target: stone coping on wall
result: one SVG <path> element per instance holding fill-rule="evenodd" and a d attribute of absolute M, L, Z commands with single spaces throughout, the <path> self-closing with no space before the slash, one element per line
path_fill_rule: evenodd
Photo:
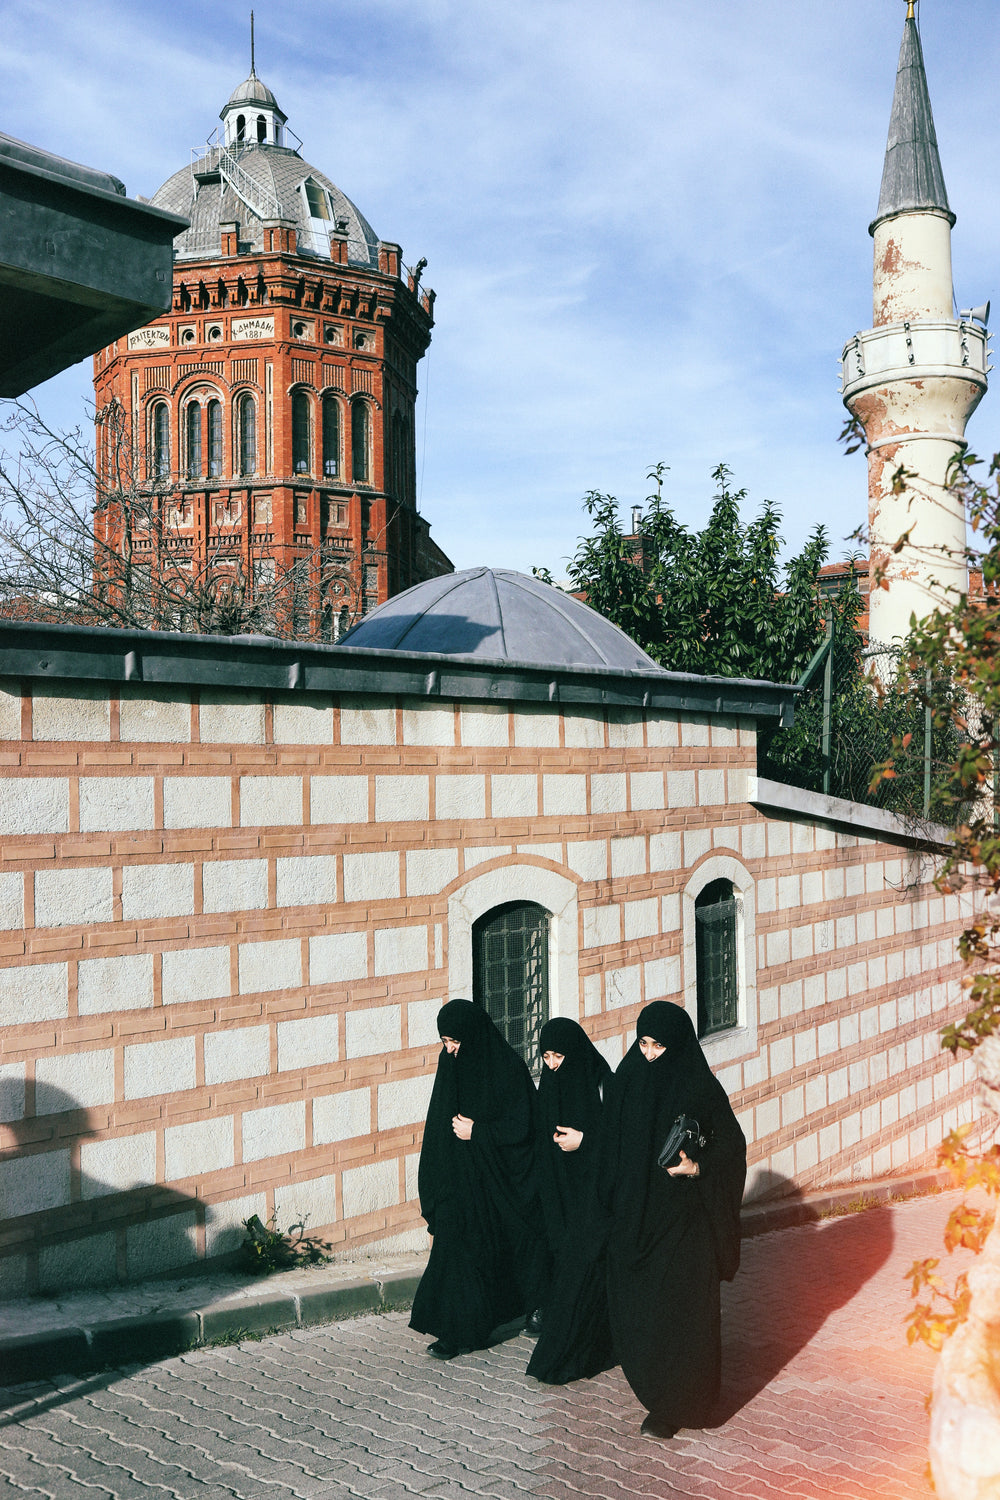
<path fill-rule="evenodd" d="M 253 636 L 222 637 L 168 632 L 0 621 L 0 675 L 23 678 L 178 686 L 424 697 L 434 700 L 495 701 L 601 705 L 715 715 L 792 719 L 798 686 L 763 681 L 708 677 L 665 671 L 634 672 L 591 666 L 565 667 L 396 650 L 374 650 Z"/>
<path fill-rule="evenodd" d="M 84 1373 L 111 1366 L 157 1361 L 205 1344 L 227 1342 L 409 1307 L 426 1262 L 426 1252 L 365 1258 L 282 1272 L 263 1279 L 245 1273 L 220 1271 L 207 1276 L 162 1279 L 142 1284 L 0 1303 L 0 1387 L 20 1385 L 52 1375 Z M 741 1215 L 744 1239 L 945 1189 L 952 1183 L 948 1173 L 929 1169 L 909 1175 L 834 1186 L 817 1192 L 788 1194 L 745 1204 Z"/>
<path fill-rule="evenodd" d="M 799 818 L 915 849 L 947 850 L 953 843 L 953 833 L 943 825 L 917 818 L 909 818 L 864 804 L 751 775 L 748 779 L 747 801 L 763 811 L 778 811 L 794 818 Z"/>

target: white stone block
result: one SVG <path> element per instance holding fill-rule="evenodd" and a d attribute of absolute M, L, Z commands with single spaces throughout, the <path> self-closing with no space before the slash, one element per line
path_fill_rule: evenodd
<path fill-rule="evenodd" d="M 191 1210 L 127 1227 L 126 1232 L 126 1253 L 127 1273 L 130 1280 L 138 1281 L 189 1265 L 198 1259 L 197 1228 L 197 1214 Z"/>
<path fill-rule="evenodd" d="M 799 880 L 797 875 L 778 877 L 778 888 L 777 903 L 779 909 L 785 910 L 798 908 L 801 903 Z"/>
<path fill-rule="evenodd" d="M 662 832 L 651 835 L 649 839 L 649 858 L 651 871 L 676 871 L 682 869 L 681 839 L 680 834 L 675 832 Z"/>
<path fill-rule="evenodd" d="M 207 1032 L 204 1037 L 204 1065 L 206 1085 L 264 1076 L 270 1072 L 270 1028 L 266 1025 L 238 1027 L 222 1031 Z"/>
<path fill-rule="evenodd" d="M 339 1057 L 339 1016 L 333 1012 L 277 1023 L 278 1071 L 300 1070 L 319 1065 L 326 1065 Z"/>
<path fill-rule="evenodd" d="M 81 1015 L 89 1015 L 118 1010 L 133 1010 L 151 1007 L 153 1003 L 153 953 L 81 960 L 78 966 L 78 1010 Z"/>
<path fill-rule="evenodd" d="M 485 817 L 485 777 L 481 775 L 438 775 L 435 779 L 435 816 L 439 819 L 481 819 Z"/>
<path fill-rule="evenodd" d="M 626 773 L 596 773 L 591 776 L 591 810 L 594 815 L 621 813 L 627 811 L 627 799 L 628 779 Z"/>
<path fill-rule="evenodd" d="M 769 857 L 777 857 L 786 856 L 791 853 L 791 829 L 789 824 L 785 823 L 772 822 L 767 825 L 767 848 Z"/>
<path fill-rule="evenodd" d="M 755 822 L 744 825 L 742 831 L 742 848 L 743 858 L 748 861 L 759 860 L 765 858 L 766 844 L 766 828 L 762 822 Z"/>
<path fill-rule="evenodd" d="M 429 778 L 422 775 L 407 776 L 379 775 L 375 777 L 375 822 L 426 822 L 429 816 Z"/>
<path fill-rule="evenodd" d="M 583 983 L 584 1009 L 584 1015 L 589 1016 L 600 1014 L 603 1009 L 602 973 L 598 972 L 584 976 Z"/>
<path fill-rule="evenodd" d="M 406 1202 L 416 1202 L 419 1196 L 418 1181 L 419 1153 L 411 1153 L 404 1157 Z"/>
<path fill-rule="evenodd" d="M 647 1004 L 654 1000 L 671 997 L 678 994 L 681 989 L 681 965 L 679 956 L 671 956 L 648 961 L 643 965 L 644 975 L 645 999 Z"/>
<path fill-rule="evenodd" d="M 704 748 L 710 744 L 710 722 L 707 716 L 701 715 L 681 716 L 680 721 L 681 744 L 686 747 Z"/>
<path fill-rule="evenodd" d="M 200 738 L 203 743 L 260 744 L 265 743 L 265 709 L 263 697 L 259 693 L 241 691 L 202 688 L 199 714 Z"/>
<path fill-rule="evenodd" d="M 22 699 L 20 685 L 16 679 L 1 679 L 0 684 L 0 740 L 21 741 L 21 709 Z"/>
<path fill-rule="evenodd" d="M 122 873 L 122 921 L 136 921 L 193 914 L 194 908 L 194 865 L 187 863 L 163 863 L 154 865 L 124 866 Z"/>
<path fill-rule="evenodd" d="M 371 901 L 398 899 L 400 895 L 400 865 L 399 854 L 392 852 L 345 854 L 343 858 L 344 868 L 344 902 Z"/>
<path fill-rule="evenodd" d="M 739 739 L 738 730 L 738 720 L 718 717 L 712 719 L 710 726 L 712 745 L 717 748 L 737 748 Z"/>
<path fill-rule="evenodd" d="M 369 809 L 369 790 L 368 777 L 359 775 L 313 776 L 310 781 L 310 821 L 312 825 L 356 823 L 368 822 Z"/>
<path fill-rule="evenodd" d="M 240 1198 L 205 1204 L 205 1256 L 210 1257 L 238 1250 L 246 1235 L 245 1221 L 255 1215 L 263 1221 L 266 1217 L 266 1199 L 262 1193 Z"/>
<path fill-rule="evenodd" d="M 24 1116 L 25 1100 L 25 1064 L 21 1062 L 0 1063 L 0 1123 L 7 1123 L 20 1120 Z"/>
<path fill-rule="evenodd" d="M 336 1222 L 336 1180 L 333 1174 L 297 1183 L 277 1186 L 274 1192 L 274 1202 L 280 1228 L 287 1230 L 294 1224 L 304 1222 L 308 1233 L 312 1234 Z"/>
<path fill-rule="evenodd" d="M 262 859 L 208 860 L 202 866 L 203 909 L 206 913 L 226 911 L 263 910 L 268 904 L 267 881 L 267 861 Z"/>
<path fill-rule="evenodd" d="M 679 746 L 679 725 L 676 717 L 663 715 L 660 711 L 649 710 L 646 715 L 646 729 L 647 745 L 651 748 L 673 748 Z"/>
<path fill-rule="evenodd" d="M 696 828 L 683 833 L 684 864 L 688 869 L 696 864 L 712 849 L 712 832 L 710 828 Z"/>
<path fill-rule="evenodd" d="M 40 928 L 68 925 L 86 925 L 113 921 L 113 871 L 109 868 L 86 868 L 68 869 L 58 868 L 36 871 L 34 878 L 34 898 L 35 926 Z"/>
<path fill-rule="evenodd" d="M 612 837 L 610 841 L 611 874 L 613 878 L 624 878 L 646 874 L 646 840 L 643 835 L 622 837 Z"/>
<path fill-rule="evenodd" d="M 276 862 L 276 902 L 278 907 L 293 907 L 311 905 L 334 905 L 337 900 L 337 858 L 333 855 L 279 857 Z"/>
<path fill-rule="evenodd" d="M 610 748 L 641 749 L 644 743 L 644 716 L 641 710 L 623 709 L 610 709 L 607 716 L 608 726 L 608 743 Z"/>
<path fill-rule="evenodd" d="M 303 818 L 302 778 L 298 776 L 242 776 L 240 780 L 240 823 L 242 827 L 273 825 L 301 825 Z"/>
<path fill-rule="evenodd" d="M 513 733 L 515 746 L 547 748 L 559 748 L 560 715 L 556 706 L 540 705 L 531 706 L 521 705 L 512 712 Z"/>
<path fill-rule="evenodd" d="M 840 868 L 831 868 L 824 871 L 825 900 L 830 903 L 839 902 L 844 899 L 844 870 Z"/>
<path fill-rule="evenodd" d="M 412 1048 L 438 1046 L 440 1041 L 436 1022 L 437 1015 L 443 1002 L 438 999 L 411 1001 L 407 1007 L 407 1024 L 408 1046 Z"/>
<path fill-rule="evenodd" d="M 83 1140 L 80 1146 L 81 1196 L 86 1200 L 156 1183 L 156 1134 L 152 1131 L 95 1141 Z"/>
<path fill-rule="evenodd" d="M 115 1102 L 114 1053 L 112 1049 L 96 1049 L 59 1056 L 39 1056 L 35 1062 L 35 1115 L 54 1114 L 76 1109 L 93 1107 Z"/>
<path fill-rule="evenodd" d="M 333 709 L 329 701 L 318 696 L 302 702 L 276 702 L 273 706 L 273 734 L 275 743 L 302 745 L 331 745 L 333 736 Z"/>
<path fill-rule="evenodd" d="M 107 688 L 82 682 L 63 685 L 52 685 L 48 694 L 35 694 L 32 703 L 32 733 L 35 741 L 108 741 L 110 737 L 110 702 Z"/>
<path fill-rule="evenodd" d="M 189 743 L 191 736 L 191 698 L 188 690 L 123 684 L 119 688 L 120 712 L 119 739 L 124 742 L 151 743 Z"/>
<path fill-rule="evenodd" d="M 538 812 L 538 778 L 534 775 L 510 775 L 491 775 L 491 809 L 493 819 L 535 817 Z"/>
<path fill-rule="evenodd" d="M 661 920 L 661 930 L 665 933 L 681 930 L 682 920 L 681 898 L 679 894 L 669 894 L 662 898 L 661 907 L 662 911 Z"/>
<path fill-rule="evenodd" d="M 345 1018 L 345 1052 L 348 1059 L 382 1053 L 391 1054 L 401 1049 L 401 1009 L 399 1005 L 386 1006 L 347 1011 Z"/>
<path fill-rule="evenodd" d="M 229 777 L 215 776 L 200 776 L 178 777 L 165 776 L 163 782 L 164 828 L 168 829 L 228 827 L 232 826 L 232 783 Z"/>
<path fill-rule="evenodd" d="M 665 807 L 664 781 L 662 772 L 631 772 L 630 777 L 631 806 L 633 811 L 660 810 Z"/>
<path fill-rule="evenodd" d="M 194 1089 L 196 1082 L 195 1037 L 186 1037 L 126 1046 L 124 1053 L 125 1098 L 129 1100 L 179 1092 Z"/>
<path fill-rule="evenodd" d="M 608 871 L 608 848 L 605 840 L 568 840 L 566 848 L 566 864 L 584 881 L 606 880 Z M 466 863 L 468 863 L 468 852 L 466 852 Z"/>
<path fill-rule="evenodd" d="M 847 896 L 851 897 L 863 894 L 865 890 L 865 865 L 853 865 L 847 867 L 845 871 L 845 891 Z"/>
<path fill-rule="evenodd" d="M 377 1088 L 378 1132 L 385 1131 L 422 1122 L 426 1119 L 427 1108 L 434 1083 L 434 1075 L 425 1075 L 414 1078 L 383 1084 Z"/>
<path fill-rule="evenodd" d="M 587 907 L 583 909 L 583 939 L 584 947 L 589 948 L 616 944 L 621 940 L 620 921 L 620 908 L 615 905 L 603 905 L 596 907 Z"/>
<path fill-rule="evenodd" d="M 584 774 L 555 774 L 542 776 L 543 794 L 543 816 L 577 816 L 586 815 L 587 779 Z"/>
<path fill-rule="evenodd" d="M 70 1200 L 70 1154 L 67 1148 L 12 1158 L 0 1163 L 0 1219 L 12 1218 L 65 1206 Z"/>
<path fill-rule="evenodd" d="M 161 988 L 163 1005 L 227 997 L 230 992 L 230 950 L 226 946 L 165 950 L 162 955 Z"/>
<path fill-rule="evenodd" d="M 403 701 L 401 716 L 403 743 L 407 745 L 452 747 L 455 742 L 455 710 L 453 705 L 439 706 L 424 699 L 410 698 Z"/>
<path fill-rule="evenodd" d="M 399 1175 L 396 1160 L 373 1162 L 343 1171 L 342 1179 L 343 1211 L 345 1220 L 375 1212 L 394 1205 L 399 1202 Z"/>
<path fill-rule="evenodd" d="M 463 706 L 460 713 L 460 728 L 461 742 L 464 746 L 498 748 L 509 746 L 509 712 L 505 705 L 493 704 Z"/>
<path fill-rule="evenodd" d="M 234 1124 L 232 1116 L 199 1120 L 180 1125 L 167 1127 L 164 1131 L 165 1180 L 170 1181 L 203 1176 L 232 1167 L 234 1163 Z"/>
<path fill-rule="evenodd" d="M 668 771 L 666 776 L 667 786 L 667 805 L 671 808 L 684 809 L 693 808 L 698 805 L 696 776 L 694 771 Z"/>
<path fill-rule="evenodd" d="M 567 748 L 597 749 L 605 746 L 605 725 L 603 709 L 567 708 L 563 716 L 565 744 Z"/>
<path fill-rule="evenodd" d="M 463 852 L 465 867 L 467 871 L 480 864 L 507 856 L 512 853 L 513 845 L 482 845 L 480 846 L 465 846 Z"/>
<path fill-rule="evenodd" d="M 0 778 L 0 834 L 16 835 L 42 833 L 63 833 L 69 830 L 69 788 L 67 778 L 31 777 L 5 778 Z"/>
<path fill-rule="evenodd" d="M 392 706 L 376 706 L 365 698 L 345 695 L 341 702 L 341 743 L 347 745 L 389 746 L 396 744 L 396 709 Z"/>
<path fill-rule="evenodd" d="M 790 950 L 789 935 L 787 931 L 778 930 L 770 932 L 766 935 L 766 963 L 769 967 L 789 962 Z"/>
<path fill-rule="evenodd" d="M 624 903 L 624 936 L 626 941 L 651 936 L 659 931 L 659 901 L 654 897 Z"/>
<path fill-rule="evenodd" d="M 328 1144 L 369 1135 L 371 1131 L 371 1091 L 364 1088 L 319 1097 L 313 1100 L 313 1141 L 315 1145 Z"/>
<path fill-rule="evenodd" d="M 746 804 L 748 799 L 748 771 L 741 768 L 729 769 L 725 772 L 726 784 L 726 794 L 729 804 L 734 805 Z"/>
<path fill-rule="evenodd" d="M 301 945 L 298 939 L 280 939 L 276 940 L 240 944 L 238 961 L 239 989 L 242 994 L 297 988 L 302 985 L 301 956 Z"/>
<path fill-rule="evenodd" d="M 361 931 L 323 935 L 309 938 L 310 983 L 315 984 L 334 983 L 365 978 L 368 974 L 368 950 L 366 933 Z"/>
<path fill-rule="evenodd" d="M 641 966 L 635 965 L 607 970 L 605 988 L 607 1008 L 612 1009 L 639 1005 L 642 999 L 640 986 Z"/>
<path fill-rule="evenodd" d="M 437 895 L 458 876 L 458 851 L 454 849 L 410 850 L 405 855 L 407 896 Z"/>
<path fill-rule="evenodd" d="M 68 972 L 66 963 L 19 965 L 0 969 L 0 1025 L 14 1025 L 65 1018 L 68 1014 Z"/>
<path fill-rule="evenodd" d="M 99 831 L 128 831 L 149 830 L 155 827 L 153 778 L 124 775 L 115 777 L 93 776 L 80 777 L 79 786 L 80 828 L 82 832 Z"/>
<path fill-rule="evenodd" d="M 243 1112 L 242 1120 L 243 1161 L 247 1162 L 304 1150 L 305 1144 L 305 1100 L 298 1100 Z"/>
<path fill-rule="evenodd" d="M 698 804 L 702 807 L 723 804 L 726 800 L 726 788 L 725 773 L 722 769 L 700 770 L 697 775 L 698 797 Z"/>

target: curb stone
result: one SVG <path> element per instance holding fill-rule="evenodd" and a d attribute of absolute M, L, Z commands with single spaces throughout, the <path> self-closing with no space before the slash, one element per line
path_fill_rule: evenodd
<path fill-rule="evenodd" d="M 81 1375 L 124 1364 L 149 1363 L 181 1354 L 213 1341 L 305 1328 L 381 1311 L 405 1309 L 411 1305 L 420 1277 L 411 1270 L 282 1292 L 270 1287 L 177 1310 L 124 1318 L 99 1318 L 89 1322 L 67 1319 L 66 1325 L 37 1333 L 0 1335 L 0 1387 L 24 1384 L 55 1375 Z M 752 1202 L 742 1209 L 742 1237 L 750 1238 L 905 1198 L 935 1192 L 952 1185 L 948 1172 L 928 1171 L 920 1174 L 855 1183 L 817 1193 Z"/>

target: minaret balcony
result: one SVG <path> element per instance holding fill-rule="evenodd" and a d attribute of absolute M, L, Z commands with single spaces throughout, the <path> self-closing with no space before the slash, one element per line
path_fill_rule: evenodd
<path fill-rule="evenodd" d="M 841 359 L 841 391 L 846 402 L 865 390 L 892 382 L 934 378 L 957 378 L 974 382 L 985 391 L 989 369 L 989 333 L 980 323 L 968 320 L 931 321 L 927 320 L 889 324 L 857 333 L 845 346 Z"/>

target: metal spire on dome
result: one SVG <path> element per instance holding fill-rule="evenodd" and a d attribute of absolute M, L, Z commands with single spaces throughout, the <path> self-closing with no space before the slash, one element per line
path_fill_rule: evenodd
<path fill-rule="evenodd" d="M 251 64 L 250 76 L 255 77 L 255 50 L 254 27 L 254 12 L 251 8 L 250 17 Z"/>
<path fill-rule="evenodd" d="M 915 16 L 915 0 L 905 0 L 908 6 L 900 52 L 878 208 L 871 230 L 882 220 L 900 212 L 936 209 L 948 214 L 953 222 L 940 161 L 919 33 Z"/>

